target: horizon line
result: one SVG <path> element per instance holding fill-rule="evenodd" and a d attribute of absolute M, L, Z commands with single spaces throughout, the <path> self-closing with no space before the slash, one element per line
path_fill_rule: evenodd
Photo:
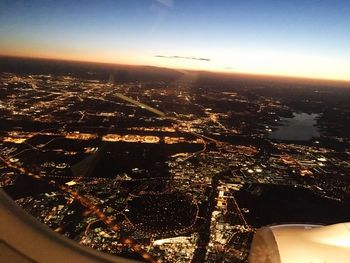
<path fill-rule="evenodd" d="M 324 78 L 310 77 L 291 75 L 270 74 L 258 73 L 245 72 L 231 71 L 231 72 L 216 70 L 194 69 L 169 67 L 153 65 L 137 64 L 132 64 L 113 62 L 108 62 L 88 60 L 73 59 L 52 57 L 27 56 L 17 55 L 0 54 L 0 58 L 2 57 L 15 58 L 32 59 L 41 60 L 47 60 L 73 62 L 102 64 L 106 65 L 125 66 L 132 67 L 132 66 L 161 68 L 165 69 L 174 70 L 186 71 L 191 72 L 203 72 L 215 74 L 230 75 L 233 77 L 238 75 L 243 76 L 249 77 L 266 78 L 270 77 L 273 78 L 288 79 L 292 79 L 304 81 L 309 81 L 318 82 L 316 81 L 325 82 L 330 82 L 342 84 L 350 84 L 350 80 L 339 79 L 329 78 Z"/>

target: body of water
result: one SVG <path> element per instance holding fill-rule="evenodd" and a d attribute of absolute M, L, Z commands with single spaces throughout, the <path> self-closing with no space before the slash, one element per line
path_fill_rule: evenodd
<path fill-rule="evenodd" d="M 320 115 L 316 114 L 299 113 L 295 114 L 293 118 L 281 118 L 282 124 L 277 130 L 270 133 L 269 138 L 273 139 L 286 140 L 293 140 L 306 141 L 311 139 L 314 137 L 319 137 L 320 135 L 317 127 L 316 126 L 316 118 Z"/>

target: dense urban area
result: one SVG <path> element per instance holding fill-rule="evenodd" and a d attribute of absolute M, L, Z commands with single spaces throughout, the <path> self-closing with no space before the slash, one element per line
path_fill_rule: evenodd
<path fill-rule="evenodd" d="M 329 82 L 222 74 L 146 67 L 117 66 L 101 64 L 87 64 L 59 61 L 0 58 L 0 185 L 22 208 L 55 231 L 89 247 L 109 253 L 142 261 L 177 262 L 246 262 L 254 232 L 261 226 L 285 223 L 303 223 L 326 224 L 350 221 L 350 85 Z"/>

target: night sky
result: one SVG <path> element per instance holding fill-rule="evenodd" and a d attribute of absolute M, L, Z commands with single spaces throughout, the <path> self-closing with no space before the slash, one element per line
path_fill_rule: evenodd
<path fill-rule="evenodd" d="M 350 0 L 295 0 L 291 1 L 277 0 L 146 0 L 101 0 L 95 1 L 83 0 L 77 1 L 69 0 L 40 0 L 32 1 L 0 0 L 0 54 L 5 55 L 26 56 L 128 64 L 150 65 L 189 69 L 200 69 L 216 71 L 266 74 L 320 78 L 350 80 Z"/>

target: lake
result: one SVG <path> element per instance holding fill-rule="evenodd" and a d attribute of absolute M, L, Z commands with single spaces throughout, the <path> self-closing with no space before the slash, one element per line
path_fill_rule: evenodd
<path fill-rule="evenodd" d="M 273 139 L 286 140 L 306 141 L 311 139 L 314 137 L 319 137 L 320 135 L 317 127 L 316 126 L 316 120 L 319 115 L 317 114 L 298 113 L 298 114 L 294 113 L 294 118 L 281 118 L 282 126 L 278 127 L 278 129 L 274 131 L 269 134 L 269 138 Z"/>

